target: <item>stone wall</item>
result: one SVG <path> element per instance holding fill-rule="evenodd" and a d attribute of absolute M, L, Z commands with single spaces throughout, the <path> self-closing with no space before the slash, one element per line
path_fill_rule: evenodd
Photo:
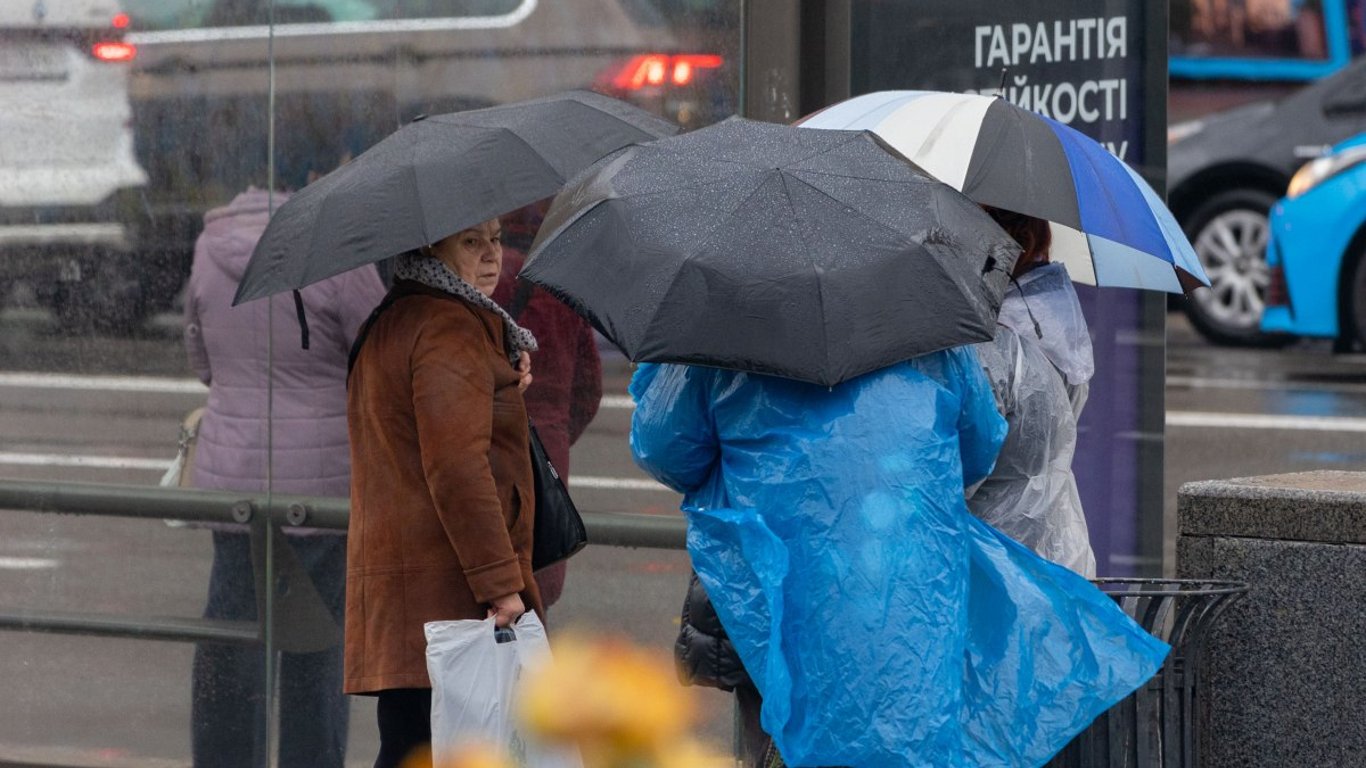
<path fill-rule="evenodd" d="M 1187 484 L 1179 490 L 1178 507 L 1177 577 L 1182 578 L 1245 581 L 1250 592 L 1226 611 L 1211 632 L 1205 693 L 1208 718 L 1201 737 L 1206 768 L 1366 767 L 1366 473 L 1310 472 Z"/>

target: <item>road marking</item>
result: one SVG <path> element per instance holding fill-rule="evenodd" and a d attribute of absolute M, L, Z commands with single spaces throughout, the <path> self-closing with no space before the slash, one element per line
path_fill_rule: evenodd
<path fill-rule="evenodd" d="M 0 465 L 71 467 L 91 469 L 125 469 L 164 472 L 171 465 L 171 460 L 161 459 L 84 455 L 0 452 Z M 671 489 L 653 480 L 635 478 L 586 476 L 570 476 L 570 487 L 610 490 L 643 491 L 673 493 Z"/>
<path fill-rule="evenodd" d="M 1210 378 L 1175 375 L 1169 375 L 1166 379 L 1166 386 L 1187 389 L 1222 389 L 1268 391 L 1298 390 L 1303 391 L 1366 392 L 1366 384 L 1354 383 L 1338 383 L 1306 381 L 1217 378 Z"/>
<path fill-rule="evenodd" d="M 94 376 L 38 373 L 0 373 L 0 386 L 11 387 L 46 388 L 156 393 L 165 394 L 207 394 L 208 388 L 196 379 L 159 377 L 121 376 Z"/>
<path fill-rule="evenodd" d="M 0 556 L 0 570 L 39 570 L 55 568 L 60 565 L 58 560 L 47 558 L 17 557 Z"/>
<path fill-rule="evenodd" d="M 570 476 L 570 487 L 577 487 L 612 490 L 629 490 L 674 493 L 673 490 L 653 480 L 609 477 L 581 476 Z"/>
<path fill-rule="evenodd" d="M 0 373 L 0 387 L 58 388 L 62 389 L 120 391 L 171 394 L 207 394 L 207 387 L 196 379 L 142 376 L 110 376 L 34 373 Z M 1170 387 L 1194 389 L 1283 390 L 1310 390 L 1321 391 L 1366 392 L 1366 383 L 1341 383 L 1195 377 L 1179 375 L 1167 376 L 1166 383 Z M 601 408 L 613 410 L 634 410 L 634 400 L 628 395 L 603 395 L 601 402 Z"/>
<path fill-rule="evenodd" d="M 1366 418 L 1222 413 L 1186 411 L 1176 411 L 1166 413 L 1166 426 L 1171 427 L 1214 428 L 1338 432 L 1366 432 Z"/>
<path fill-rule="evenodd" d="M 84 455 L 0 452 L 0 464 L 28 466 L 42 466 L 73 467 L 97 469 L 127 469 L 157 471 L 165 472 L 170 466 L 172 460 L 123 457 Z"/>

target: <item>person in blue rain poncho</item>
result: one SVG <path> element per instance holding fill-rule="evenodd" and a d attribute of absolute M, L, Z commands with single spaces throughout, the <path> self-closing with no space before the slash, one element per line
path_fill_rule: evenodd
<path fill-rule="evenodd" d="M 1122 614 L 1111 600 L 1075 574 L 1038 557 L 968 514 L 963 489 L 987 476 L 1006 431 L 976 357 L 970 349 L 957 348 L 925 355 L 829 388 L 763 375 L 686 365 L 641 365 L 630 386 L 636 402 L 630 443 L 637 462 L 660 481 L 685 494 L 689 556 L 762 700 L 761 722 L 786 764 L 796 766 L 1040 766 L 1095 717 L 1153 675 L 1169 649 Z"/>

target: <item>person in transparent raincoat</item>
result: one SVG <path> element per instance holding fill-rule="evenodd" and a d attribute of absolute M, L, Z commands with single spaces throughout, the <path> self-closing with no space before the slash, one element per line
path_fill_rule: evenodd
<path fill-rule="evenodd" d="M 683 494 L 691 562 L 761 699 L 760 721 L 782 761 L 765 749 L 764 764 L 906 768 L 913 766 L 1041 766 L 1076 733 L 1156 672 L 1168 649 L 1122 613 L 1114 602 L 1081 577 L 1030 552 L 967 512 L 963 488 L 986 477 L 1007 429 L 973 350 L 960 347 L 918 357 L 831 387 L 702 366 L 645 364 L 633 376 L 632 451 L 638 465 Z"/>
<path fill-rule="evenodd" d="M 1089 578 L 1096 576 L 1096 564 L 1080 499 L 1071 466 L 1077 440 L 1077 425 L 1094 369 L 1091 344 L 1080 305 L 1065 266 L 1048 262 L 1050 235 L 1048 223 L 1041 219 L 989 209 L 994 219 L 1025 248 L 1016 265 L 1014 283 L 1003 300 L 995 340 L 976 345 L 977 354 L 991 384 L 999 408 L 1010 428 L 991 475 L 972 491 L 967 504 L 974 515 L 1048 559 Z"/>

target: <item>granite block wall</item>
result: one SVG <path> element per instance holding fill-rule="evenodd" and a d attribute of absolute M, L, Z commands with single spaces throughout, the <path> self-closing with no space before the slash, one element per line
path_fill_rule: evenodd
<path fill-rule="evenodd" d="M 1211 631 L 1204 696 L 1206 708 L 1202 740 L 1203 764 L 1209 768 L 1366 766 L 1366 473 L 1315 472 L 1188 484 L 1180 489 L 1177 577 L 1247 582 L 1250 592 L 1227 610 Z"/>

